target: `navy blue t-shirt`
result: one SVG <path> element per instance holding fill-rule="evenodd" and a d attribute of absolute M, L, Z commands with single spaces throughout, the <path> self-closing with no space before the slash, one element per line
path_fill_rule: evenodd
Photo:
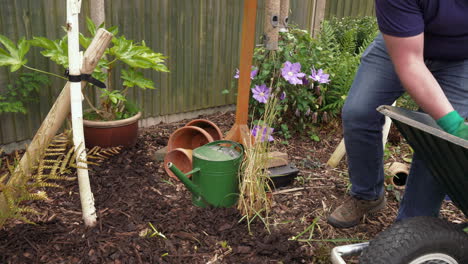
<path fill-rule="evenodd" d="M 385 34 L 398 37 L 408 37 L 417 35 L 424 32 L 424 54 L 425 58 L 453 60 L 468 58 L 468 0 L 376 0 L 376 14 L 380 31 Z"/>

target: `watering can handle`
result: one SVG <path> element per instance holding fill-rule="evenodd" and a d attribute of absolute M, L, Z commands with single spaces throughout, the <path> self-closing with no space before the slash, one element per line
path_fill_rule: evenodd
<path fill-rule="evenodd" d="M 237 142 L 228 140 L 216 140 L 218 141 L 211 142 L 206 145 L 214 145 L 225 144 L 229 144 L 232 145 L 228 148 L 236 149 L 234 148 L 239 147 L 242 153 L 244 152 L 244 148 L 243 145 Z"/>

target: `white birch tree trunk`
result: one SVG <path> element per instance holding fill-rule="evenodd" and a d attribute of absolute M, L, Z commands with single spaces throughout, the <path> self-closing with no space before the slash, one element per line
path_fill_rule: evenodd
<path fill-rule="evenodd" d="M 91 227 L 96 226 L 96 211 L 94 205 L 94 200 L 90 185 L 86 161 L 86 154 L 84 138 L 83 125 L 81 82 L 70 82 L 71 113 L 72 117 L 73 140 L 75 148 L 79 188 L 83 217 L 86 226 Z M 81 0 L 67 0 L 67 21 L 68 43 L 69 65 L 69 72 L 70 76 L 80 76 L 81 60 L 81 56 L 79 50 L 79 31 L 78 16 L 80 12 L 81 4 Z"/>

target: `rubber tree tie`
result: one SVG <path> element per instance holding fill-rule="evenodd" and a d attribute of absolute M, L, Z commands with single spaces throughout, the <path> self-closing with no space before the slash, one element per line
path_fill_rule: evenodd
<path fill-rule="evenodd" d="M 69 69 L 66 69 L 64 74 L 68 79 L 71 82 L 81 82 L 82 80 L 92 84 L 98 87 L 102 88 L 106 88 L 106 85 L 102 82 L 94 78 L 89 74 L 74 75 L 70 75 L 69 73 Z"/>

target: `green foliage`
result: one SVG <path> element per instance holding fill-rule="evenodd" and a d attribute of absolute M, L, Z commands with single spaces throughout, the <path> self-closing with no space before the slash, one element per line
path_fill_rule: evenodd
<path fill-rule="evenodd" d="M 102 120 L 110 120 L 126 118 L 132 116 L 138 112 L 137 107 L 128 107 L 128 103 L 127 96 L 129 88 L 136 87 L 142 89 L 155 89 L 154 83 L 151 79 L 145 78 L 142 70 L 149 69 L 160 72 L 170 72 L 164 63 L 166 58 L 161 53 L 157 53 L 147 46 L 145 42 L 137 43 L 132 40 L 128 40 L 125 36 L 117 36 L 119 29 L 116 27 L 112 27 L 107 30 L 114 34 L 111 47 L 107 49 L 97 66 L 92 77 L 102 81 L 107 81 L 108 87 L 108 92 L 103 91 L 101 95 L 100 107 L 97 108 L 93 107 Z M 86 20 L 87 28 L 92 37 L 87 37 L 81 33 L 80 38 L 80 42 L 84 49 L 91 43 L 92 38 L 96 33 L 98 28 L 105 26 L 103 25 L 97 26 L 89 18 Z M 122 82 L 118 84 L 112 84 L 110 79 L 116 66 L 119 62 L 123 64 L 120 71 L 120 77 Z"/>
<path fill-rule="evenodd" d="M 341 43 L 342 50 L 347 50 L 348 52 L 357 54 L 360 53 L 362 48 L 366 48 L 369 42 L 369 39 L 373 39 L 376 35 L 378 28 L 375 17 L 366 16 L 368 17 L 348 17 L 338 18 L 334 17 L 328 22 L 333 29 L 334 27 L 334 34 L 337 41 Z M 349 43 L 345 45 L 342 43 Z"/>
<path fill-rule="evenodd" d="M 68 39 L 66 35 L 61 39 L 55 40 L 51 40 L 45 37 L 33 37 L 33 40 L 30 41 L 31 45 L 42 48 L 41 53 L 44 56 L 48 58 L 57 64 L 65 68 L 69 67 L 68 66 Z"/>
<path fill-rule="evenodd" d="M 107 81 L 108 91 L 102 94 L 99 107 L 95 107 L 88 98 L 90 106 L 101 120 L 111 120 L 120 119 L 135 115 L 139 110 L 135 107 L 128 107 L 127 96 L 129 88 L 136 87 L 142 89 L 155 89 L 153 81 L 144 77 L 143 70 L 150 69 L 159 72 L 170 72 L 165 64 L 165 57 L 160 53 L 156 53 L 143 41 L 139 43 L 129 40 L 124 36 L 117 36 L 118 32 L 118 27 L 111 27 L 107 30 L 114 35 L 111 46 L 105 51 L 104 55 L 100 60 L 92 75 L 96 79 L 103 81 Z M 10 66 L 10 70 L 13 72 L 24 66 L 29 69 L 41 72 L 40 70 L 32 68 L 26 65 L 27 61 L 24 57 L 29 50 L 30 45 L 41 48 L 41 54 L 64 68 L 68 68 L 68 46 L 67 35 L 58 40 L 51 40 L 45 37 L 36 36 L 31 40 L 20 39 L 17 44 L 0 34 L 0 42 L 6 49 L 0 48 L 0 66 Z M 93 23 L 88 17 L 86 23 L 90 36 L 80 34 L 79 41 L 83 49 L 88 48 L 94 36 L 99 28 L 104 27 L 104 24 L 98 26 Z M 0 94 L 0 111 L 19 112 L 25 112 L 22 102 L 12 101 L 7 104 L 3 102 L 11 98 L 4 95 Z M 121 82 L 113 84 L 111 78 L 115 73 L 113 72 L 119 61 L 123 67 L 119 67 L 120 71 Z M 62 77 L 51 73 L 47 73 L 60 77 Z"/>
<path fill-rule="evenodd" d="M 0 48 L 0 66 L 10 66 L 10 71 L 15 72 L 25 64 L 27 63 L 27 60 L 24 58 L 28 51 L 30 47 L 29 42 L 22 38 L 18 41 L 17 45 L 12 41 L 6 37 L 0 34 L 0 43 L 7 49 Z"/>
<path fill-rule="evenodd" d="M 287 33 L 280 33 L 279 42 L 279 50 L 270 52 L 263 47 L 257 47 L 254 52 L 253 65 L 258 70 L 258 74 L 252 81 L 252 86 L 266 84 L 269 88 L 275 80 L 274 92 L 286 92 L 286 98 L 278 103 L 280 115 L 275 126 L 285 136 L 289 136 L 293 133 L 306 130 L 311 131 L 310 136 L 315 140 L 320 140 L 313 132 L 313 126 L 328 122 L 340 113 L 350 87 L 352 83 L 359 64 L 361 55 L 377 34 L 378 30 L 375 18 L 364 17 L 362 18 L 346 18 L 340 19 L 334 18 L 328 21 L 324 21 L 319 36 L 315 39 L 310 36 L 309 32 L 293 27 Z M 325 73 L 330 74 L 330 82 L 325 84 L 314 82 L 310 79 L 303 80 L 303 84 L 294 85 L 287 82 L 281 75 L 280 71 L 286 61 L 301 63 L 301 71 L 307 76 L 311 74 L 311 69 L 322 69 Z M 250 104 L 252 116 L 261 115 L 264 110 L 264 105 L 251 98 Z"/>
<path fill-rule="evenodd" d="M 50 82 L 47 76 L 38 73 L 32 72 L 34 73 L 21 73 L 13 78 L 15 79 L 14 84 L 7 84 L 4 92 L 0 94 L 0 113 L 20 113 L 27 114 L 26 104 L 30 102 L 38 102 L 38 95 L 40 88 L 45 86 L 49 84 Z"/>

